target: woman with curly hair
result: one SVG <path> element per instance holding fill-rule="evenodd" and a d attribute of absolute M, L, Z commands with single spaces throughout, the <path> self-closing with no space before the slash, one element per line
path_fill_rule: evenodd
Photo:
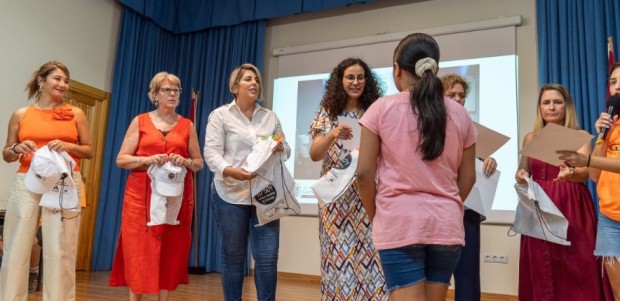
<path fill-rule="evenodd" d="M 329 204 L 323 204 L 319 210 L 319 237 L 321 245 L 321 294 L 323 300 L 387 300 L 388 296 L 385 287 L 385 280 L 382 272 L 378 254 L 372 244 L 370 223 L 357 193 L 357 187 L 354 183 L 339 199 Z M 348 58 L 339 63 L 333 70 L 326 84 L 325 93 L 311 125 L 309 133 L 313 140 L 310 150 L 310 156 L 313 161 L 323 160 L 321 176 L 325 174 L 352 150 L 344 149 L 342 140 L 352 139 L 352 129 L 346 125 L 339 125 L 338 117 L 347 117 L 359 119 L 368 107 L 382 95 L 377 80 L 366 63 L 360 59 Z"/>

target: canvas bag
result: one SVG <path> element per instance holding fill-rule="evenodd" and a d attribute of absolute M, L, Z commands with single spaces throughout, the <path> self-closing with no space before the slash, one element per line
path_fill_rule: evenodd
<path fill-rule="evenodd" d="M 311 188 L 319 201 L 321 207 L 336 200 L 343 195 L 352 184 L 355 179 L 359 150 L 354 150 L 341 157 L 338 164 L 333 167 L 322 177 L 314 183 Z"/>
<path fill-rule="evenodd" d="M 567 246 L 572 245 L 567 239 L 568 221 L 555 205 L 539 184 L 535 182 L 530 178 L 526 178 L 527 184 L 514 184 L 519 198 L 519 202 L 517 206 L 514 223 L 512 227 L 515 232 L 528 236 Z"/>
<path fill-rule="evenodd" d="M 265 162 L 261 168 L 257 170 L 257 177 L 251 180 L 250 185 L 250 189 L 252 197 L 252 203 L 256 208 L 257 216 L 259 221 L 258 226 L 263 225 L 287 215 L 297 215 L 301 213 L 301 208 L 294 194 L 295 182 L 290 172 L 284 165 L 281 159 L 281 154 L 275 152 Z"/>

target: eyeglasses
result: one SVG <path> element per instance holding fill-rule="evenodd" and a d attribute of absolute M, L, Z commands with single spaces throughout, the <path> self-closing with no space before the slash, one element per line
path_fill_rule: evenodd
<path fill-rule="evenodd" d="M 357 82 L 360 83 L 364 83 L 366 79 L 367 78 L 363 75 L 359 75 L 356 77 L 355 75 L 351 74 L 347 75 L 345 75 L 344 78 L 345 79 L 350 83 L 353 83 L 357 78 Z"/>
<path fill-rule="evenodd" d="M 176 89 L 174 88 L 161 88 L 158 90 L 166 94 L 171 94 L 173 92 L 178 95 L 181 94 L 182 90 L 181 88 Z"/>

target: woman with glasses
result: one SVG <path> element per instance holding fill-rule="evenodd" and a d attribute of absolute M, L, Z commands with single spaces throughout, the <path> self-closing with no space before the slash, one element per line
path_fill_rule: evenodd
<path fill-rule="evenodd" d="M 382 273 L 378 254 L 372 245 L 370 223 L 358 195 L 357 187 L 354 183 L 339 199 L 328 204 L 322 204 L 319 210 L 319 234 L 321 253 L 321 291 L 323 300 L 387 300 L 388 296 L 385 287 L 385 280 Z M 365 111 L 381 94 L 378 82 L 366 63 L 360 59 L 348 58 L 339 63 L 332 71 L 326 84 L 324 96 L 311 124 L 309 134 L 313 137 L 309 155 L 313 161 L 322 160 L 321 176 L 325 175 L 330 169 L 339 164 L 340 160 L 353 150 L 343 148 L 343 141 L 353 138 L 351 126 L 339 124 L 339 118 L 346 117 L 357 119 L 361 118 Z"/>
<path fill-rule="evenodd" d="M 148 95 L 156 110 L 141 114 L 131 121 L 116 159 L 117 167 L 132 170 L 127 179 L 124 195 L 120 233 L 109 284 L 113 286 L 129 286 L 129 300 L 140 300 L 143 294 L 159 294 L 158 300 L 168 300 L 171 292 L 180 284 L 188 284 L 188 263 L 190 251 L 193 204 L 193 173 L 201 170 L 203 166 L 196 130 L 192 122 L 176 113 L 181 92 L 180 79 L 173 74 L 162 72 L 156 74 L 150 82 Z M 184 177 L 180 209 L 176 218 L 177 223 L 160 223 L 152 222 L 151 210 L 153 197 L 161 198 L 151 190 L 151 179 L 147 173 L 148 167 L 154 165 L 161 166 L 168 163 L 188 170 Z"/>
<path fill-rule="evenodd" d="M 442 82 L 437 76 L 439 57 L 439 46 L 431 36 L 421 33 L 414 33 L 402 39 L 396 48 L 393 57 L 394 67 L 393 74 L 394 82 L 400 93 L 380 98 L 367 111 L 360 121 L 362 128 L 357 177 L 360 196 L 372 225 L 373 242 L 379 253 L 391 300 L 445 300 L 452 274 L 458 262 L 461 248 L 464 243 L 463 217 L 463 203 L 475 183 L 475 144 L 477 133 L 468 113 L 462 106 L 444 96 Z"/>
<path fill-rule="evenodd" d="M 244 278 L 244 269 L 247 257 L 249 239 L 254 260 L 254 280 L 258 301 L 276 301 L 277 270 L 280 224 L 278 219 L 258 227 L 256 207 L 251 204 L 250 181 L 256 175 L 241 168 L 258 137 L 278 135 L 283 133 L 279 119 L 273 112 L 260 106 L 257 101 L 262 95 L 263 88 L 260 72 L 256 66 L 245 63 L 231 72 L 229 83 L 229 89 L 234 98 L 231 102 L 216 109 L 210 114 L 206 130 L 204 153 L 208 166 L 215 174 L 213 183 L 217 193 L 212 202 L 215 217 L 222 240 L 222 283 L 225 301 L 236 301 L 241 300 Z M 284 139 L 275 148 L 274 152 L 282 152 L 282 159 L 288 159 L 291 150 Z"/>
<path fill-rule="evenodd" d="M 59 152 L 67 152 L 77 164 L 73 170 L 73 179 L 80 196 L 82 183 L 79 171 L 80 159 L 88 159 L 93 157 L 92 143 L 86 116 L 82 110 L 65 102 L 66 93 L 69 89 L 70 74 L 68 68 L 58 61 L 50 61 L 41 66 L 33 75 L 26 87 L 29 99 L 35 99 L 33 104 L 16 110 L 10 118 L 6 143 L 2 151 L 3 159 L 8 163 L 19 161 L 20 165 L 11 189 L 4 223 L 2 268 L 0 272 L 0 300 L 27 300 L 30 259 L 33 242 L 39 223 L 39 214 L 41 210 L 41 221 L 43 244 L 43 300 L 76 300 L 75 270 L 80 219 L 80 209 L 62 210 L 40 207 L 39 202 L 42 195 L 31 192 L 25 187 L 25 175 L 30 168 L 33 156 L 36 150 L 46 146 L 51 150 Z"/>

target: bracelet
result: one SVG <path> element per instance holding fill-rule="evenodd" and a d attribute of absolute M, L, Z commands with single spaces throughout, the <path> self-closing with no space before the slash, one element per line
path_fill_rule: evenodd
<path fill-rule="evenodd" d="M 586 165 L 586 167 L 589 167 L 590 165 L 591 157 L 591 153 L 589 156 L 588 154 L 588 159 Z"/>
<path fill-rule="evenodd" d="M 575 175 L 575 168 L 569 167 L 569 174 L 568 178 L 573 178 Z"/>
<path fill-rule="evenodd" d="M 142 166 L 142 162 L 140 157 L 136 157 L 135 163 L 139 165 L 137 166 Z"/>
<path fill-rule="evenodd" d="M 18 143 L 15 143 L 11 145 L 9 149 L 9 151 L 15 154 L 19 154 L 16 150 L 16 145 L 17 147 Z"/>

